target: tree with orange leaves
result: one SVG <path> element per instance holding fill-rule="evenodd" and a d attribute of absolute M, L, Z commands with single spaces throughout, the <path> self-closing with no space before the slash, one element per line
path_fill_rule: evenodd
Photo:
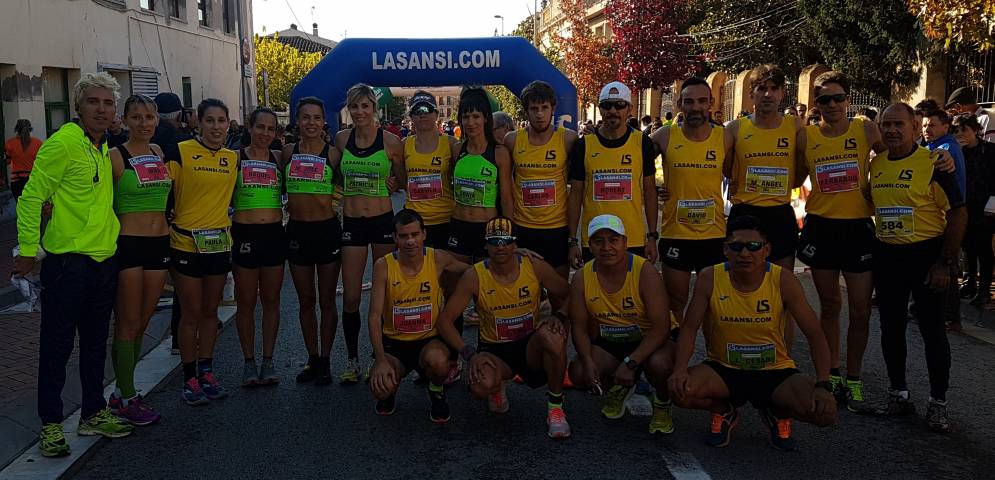
<path fill-rule="evenodd" d="M 986 51 L 995 47 L 995 3 L 991 0 L 908 0 L 910 12 L 919 18 L 924 32 L 931 39 L 943 41 L 945 50 L 957 49 Z"/>
<path fill-rule="evenodd" d="M 580 101 L 586 105 L 596 100 L 602 86 L 611 81 L 618 79 L 619 71 L 618 64 L 614 57 L 610 40 L 595 35 L 588 25 L 586 12 L 587 8 L 585 0 L 563 0 L 560 6 L 569 36 L 554 34 L 555 42 L 562 52 L 564 70 L 567 76 L 575 85 Z"/>

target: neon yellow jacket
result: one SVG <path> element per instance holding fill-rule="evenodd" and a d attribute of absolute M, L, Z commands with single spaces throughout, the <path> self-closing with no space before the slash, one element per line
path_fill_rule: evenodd
<path fill-rule="evenodd" d="M 17 204 L 17 228 L 21 256 L 35 257 L 39 246 L 41 212 L 43 203 L 50 200 L 53 205 L 52 216 L 41 243 L 46 252 L 55 254 L 72 253 L 86 255 L 97 261 L 103 261 L 115 254 L 120 225 L 113 211 L 113 184 L 112 169 L 105 142 L 97 149 L 79 125 L 70 122 L 64 125 L 44 142 L 37 154 L 34 167 Z"/>

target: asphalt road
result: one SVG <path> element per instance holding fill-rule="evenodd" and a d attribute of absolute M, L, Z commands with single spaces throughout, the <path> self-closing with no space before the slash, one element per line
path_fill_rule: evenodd
<path fill-rule="evenodd" d="M 407 380 L 401 386 L 396 414 L 389 417 L 376 416 L 366 385 L 321 387 L 294 384 L 294 378 L 306 358 L 297 321 L 296 297 L 288 275 L 283 291 L 282 318 L 276 355 L 281 384 L 267 389 L 239 389 L 242 360 L 233 326 L 221 334 L 214 363 L 220 379 L 232 396 L 204 407 L 188 407 L 180 401 L 181 378 L 178 371 L 147 397 L 164 416 L 158 425 L 142 428 L 129 438 L 103 442 L 78 470 L 74 478 L 240 478 L 519 478 L 788 478 L 990 478 L 995 466 L 995 434 L 987 423 L 995 419 L 995 389 L 991 380 L 995 365 L 995 346 L 952 333 L 953 369 L 949 402 L 954 431 L 946 435 L 931 433 L 922 418 L 928 393 L 921 341 L 914 325 L 910 326 L 910 386 L 921 417 L 898 420 L 887 420 L 841 412 L 837 426 L 821 429 L 795 422 L 793 432 L 799 441 L 800 451 L 781 454 L 767 445 L 767 434 L 752 407 L 741 408 L 742 420 L 728 449 L 710 449 L 701 442 L 709 418 L 704 412 L 675 411 L 676 432 L 666 438 L 647 434 L 647 418 L 630 415 L 616 422 L 600 418 L 596 399 L 583 392 L 568 391 L 565 407 L 574 432 L 571 439 L 554 442 L 545 436 L 543 391 L 516 385 L 509 387 L 511 411 L 503 416 L 489 413 L 484 402 L 473 401 L 462 384 L 449 390 L 454 419 L 445 426 L 430 423 L 425 389 Z M 875 310 L 865 376 L 867 395 L 874 401 L 883 399 L 887 386 Z M 804 338 L 799 334 L 794 356 L 804 371 L 812 371 Z M 345 346 L 337 337 L 333 353 L 333 373 L 337 375 L 345 365 Z M 362 358 L 369 358 L 365 324 L 361 336 Z M 810 278 L 802 274 L 810 302 L 816 300 Z M 472 327 L 464 334 L 469 340 L 477 334 Z"/>

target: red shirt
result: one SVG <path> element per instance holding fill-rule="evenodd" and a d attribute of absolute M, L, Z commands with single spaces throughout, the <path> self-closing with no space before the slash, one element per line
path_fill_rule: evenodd
<path fill-rule="evenodd" d="M 32 170 L 36 155 L 42 144 L 41 140 L 35 137 L 30 137 L 28 148 L 24 149 L 20 138 L 15 136 L 7 140 L 5 144 L 5 153 L 11 166 L 11 178 L 15 179 L 20 178 L 27 178 Z"/>

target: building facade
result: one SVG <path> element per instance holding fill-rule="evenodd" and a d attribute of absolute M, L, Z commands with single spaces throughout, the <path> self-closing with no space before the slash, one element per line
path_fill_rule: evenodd
<path fill-rule="evenodd" d="M 104 71 L 113 75 L 121 85 L 122 100 L 135 92 L 152 96 L 162 92 L 176 92 L 186 108 L 194 108 L 204 98 L 219 98 L 229 105 L 232 119 L 242 119 L 256 104 L 255 81 L 251 36 L 253 30 L 250 0 L 4 0 L 0 22 L 0 107 L 0 120 L 5 138 L 11 136 L 17 119 L 26 118 L 32 122 L 35 135 L 43 139 L 75 116 L 70 90 L 82 73 Z"/>

